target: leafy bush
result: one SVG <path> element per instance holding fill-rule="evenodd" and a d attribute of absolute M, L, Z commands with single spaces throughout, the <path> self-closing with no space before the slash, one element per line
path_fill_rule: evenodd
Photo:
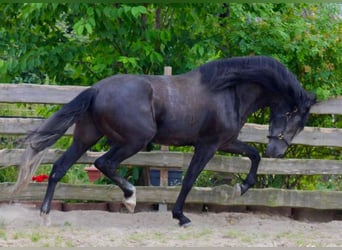
<path fill-rule="evenodd" d="M 3 182 L 15 182 L 17 178 L 18 172 L 19 169 L 15 167 L 8 167 L 6 168 L 0 169 L 0 183 Z"/>

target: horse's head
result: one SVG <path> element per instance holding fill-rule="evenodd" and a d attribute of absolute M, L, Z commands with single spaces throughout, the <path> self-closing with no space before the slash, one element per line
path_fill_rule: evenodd
<path fill-rule="evenodd" d="M 316 103 L 316 96 L 308 96 L 301 106 L 276 105 L 275 108 L 271 109 L 271 114 L 269 130 L 269 142 L 266 149 L 266 155 L 270 157 L 277 157 L 275 158 L 283 157 L 286 151 L 293 139 L 299 132 L 303 130 L 304 126 L 309 115 L 310 107 Z"/>

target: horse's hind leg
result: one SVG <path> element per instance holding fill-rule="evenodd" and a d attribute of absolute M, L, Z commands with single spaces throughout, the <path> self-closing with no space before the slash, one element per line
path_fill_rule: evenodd
<path fill-rule="evenodd" d="M 101 133 L 97 131 L 95 127 L 91 121 L 84 118 L 81 122 L 77 124 L 74 133 L 74 138 L 72 144 L 54 164 L 51 172 L 49 178 L 47 190 L 40 210 L 42 215 L 47 215 L 50 211 L 51 201 L 52 201 L 56 185 L 66 173 L 71 166 L 85 153 L 87 149 L 98 141 L 102 137 Z"/>
<path fill-rule="evenodd" d="M 255 184 L 257 176 L 257 170 L 259 165 L 260 159 L 260 157 L 258 151 L 254 148 L 238 140 L 235 140 L 234 142 L 224 145 L 220 146 L 219 150 L 221 151 L 233 153 L 237 154 L 241 154 L 248 157 L 251 161 L 251 167 L 249 172 L 246 178 L 243 182 L 242 184 L 237 184 L 234 188 L 234 192 L 232 196 L 233 198 L 244 194 L 251 187 Z"/>
<path fill-rule="evenodd" d="M 130 212 L 134 212 L 134 210 L 136 203 L 135 192 L 135 187 L 124 178 L 120 176 L 117 172 L 117 167 L 119 163 L 138 152 L 140 150 L 147 144 L 147 140 L 146 143 L 141 144 L 137 144 L 113 145 L 112 149 L 95 161 L 95 166 L 118 186 L 122 190 L 124 194 L 124 198 L 123 202 L 126 207 Z"/>

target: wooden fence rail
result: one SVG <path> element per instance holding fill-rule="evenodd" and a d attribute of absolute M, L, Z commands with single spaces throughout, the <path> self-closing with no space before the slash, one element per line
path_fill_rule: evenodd
<path fill-rule="evenodd" d="M 235 199 L 230 198 L 232 188 L 227 185 L 210 188 L 194 188 L 187 199 L 188 203 L 203 203 L 225 205 L 248 205 L 276 207 L 301 207 L 321 209 L 342 209 L 342 192 L 322 191 L 309 191 L 270 189 L 252 189 L 243 196 Z M 52 104 L 65 104 L 86 88 L 77 86 L 48 86 L 24 84 L 0 84 L 0 103 L 29 103 Z M 342 175 L 342 161 L 338 160 L 302 159 L 270 159 L 262 158 L 258 173 L 263 174 L 298 175 L 311 175 L 315 174 Z M 59 184 L 56 192 L 55 199 L 97 200 L 106 201 L 121 201 L 122 193 L 117 187 L 110 185 L 75 185 Z M 121 164 L 145 167 L 149 167 L 186 169 L 192 157 L 192 153 L 158 151 L 141 152 L 126 160 Z M 321 128 L 305 127 L 304 131 L 292 142 L 298 144 L 314 146 L 342 147 L 342 129 L 332 128 Z M 0 135 L 22 136 L 40 124 L 44 119 L 25 117 L 0 117 Z M 244 157 L 231 157 L 216 155 L 206 166 L 207 170 L 225 173 L 248 173 L 250 165 L 250 160 Z M 180 187 L 137 187 L 137 202 L 174 203 Z M 239 139 L 246 142 L 267 143 L 268 125 L 246 124 L 239 134 Z M 312 108 L 311 113 L 316 114 L 329 114 L 342 115 L 342 97 L 318 103 Z M 2 149 L 0 153 L 0 168 L 19 165 L 23 149 Z M 45 184 L 32 184 L 24 192 L 15 198 L 24 200 L 41 199 L 45 192 Z M 42 163 L 53 163 L 64 151 L 56 149 L 51 149 L 46 152 Z M 79 159 L 78 163 L 90 164 L 104 152 L 87 152 Z M 11 183 L 1 183 L 0 188 L 0 201 L 10 199 L 9 192 L 12 185 Z M 71 135 L 74 128 L 70 128 L 65 135 Z"/>
<path fill-rule="evenodd" d="M 236 198 L 231 197 L 233 188 L 227 185 L 223 185 L 210 188 L 194 187 L 187 198 L 186 203 L 223 205 L 232 206 L 255 206 L 305 208 L 337 210 L 341 209 L 342 201 L 342 192 L 334 191 L 311 191 L 289 190 L 271 188 L 263 189 L 250 189 L 247 193 L 240 197 Z M 117 187 L 113 185 L 74 185 L 59 183 L 56 188 L 54 199 L 59 200 L 85 200 L 115 202 L 121 202 L 122 198 L 122 191 Z M 139 186 L 137 189 L 137 202 L 152 203 L 174 203 L 180 190 L 180 186 L 166 187 L 159 187 Z M 42 200 L 46 190 L 46 184 L 31 183 L 28 188 L 15 198 L 21 200 Z M 13 183 L 0 183 L 0 200 L 7 200 Z"/>
<path fill-rule="evenodd" d="M 329 175 L 338 174 L 336 175 L 342 174 L 342 168 L 341 161 L 337 160 L 324 160 L 302 159 L 284 159 L 262 158 L 258 172 L 259 174 L 298 175 L 307 175 L 324 174 Z M 172 168 L 186 170 L 191 159 L 192 153 L 161 151 L 154 151 L 150 152 L 140 152 L 122 162 L 122 165 L 146 167 L 145 166 L 164 168 Z M 248 173 L 250 166 L 250 162 L 248 158 L 244 157 L 230 157 L 219 155 L 215 155 L 207 165 L 205 169 L 217 172 L 226 173 Z M 19 149 L 10 150 L 8 149 L 0 150 L 0 166 L 5 167 L 20 165 L 20 160 L 23 150 Z M 61 156 L 64 151 L 60 150 L 52 149 L 47 151 L 42 161 L 43 164 L 48 164 L 53 163 Z M 88 151 L 76 162 L 86 164 L 91 164 L 104 153 L 102 152 L 90 152 Z"/>
<path fill-rule="evenodd" d="M 303 131 L 293 140 L 293 144 L 297 144 L 315 146 L 319 146 L 342 147 L 342 129 L 334 128 L 305 127 Z M 0 134 L 15 135 L 25 135 L 29 131 L 33 130 L 42 123 L 43 119 L 29 118 L 0 118 Z M 244 126 L 240 132 L 239 137 L 240 141 L 263 143 L 267 143 L 268 125 L 262 125 L 249 123 Z M 66 133 L 66 135 L 71 135 L 74 127 L 70 127 Z"/>
<path fill-rule="evenodd" d="M 46 85 L 28 84 L 0 84 L 0 103 L 29 103 L 52 104 L 64 104 L 68 102 L 83 90 L 84 90 L 88 87 L 76 86 Z M 320 114 L 342 114 L 342 97 L 339 97 L 324 101 L 317 104 L 311 109 L 311 113 Z"/>

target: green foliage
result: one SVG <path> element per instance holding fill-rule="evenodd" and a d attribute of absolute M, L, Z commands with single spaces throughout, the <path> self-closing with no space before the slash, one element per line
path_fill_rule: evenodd
<path fill-rule="evenodd" d="M 296 75 L 306 89 L 317 93 L 319 99 L 325 99 L 333 95 L 341 95 L 342 91 L 341 80 L 341 76 L 342 60 L 340 55 L 342 47 L 341 39 L 342 31 L 342 25 L 341 18 L 337 16 L 339 12 L 338 5 L 328 4 L 315 5 L 301 4 L 245 4 L 241 5 L 232 5 L 232 18 L 228 20 L 229 34 L 226 39 L 230 42 L 230 53 L 235 56 L 243 54 L 269 55 L 279 59 L 289 67 Z"/>
<path fill-rule="evenodd" d="M 6 168 L 0 168 L 0 183 L 3 182 L 15 182 L 17 178 L 18 172 L 18 168 L 14 167 L 8 167 Z"/>
<path fill-rule="evenodd" d="M 0 82 L 23 82 L 91 85 L 102 78 L 118 73 L 161 74 L 164 65 L 172 65 L 174 73 L 182 73 L 210 60 L 217 58 L 245 55 L 269 55 L 277 58 L 287 65 L 298 77 L 306 89 L 316 92 L 321 100 L 330 96 L 342 94 L 341 80 L 342 37 L 341 19 L 338 15 L 339 11 L 337 4 L 236 4 L 224 5 L 217 3 L 169 5 L 157 4 L 139 5 L 90 3 L 56 4 L 28 3 L 0 5 L 0 9 L 3 14 L 0 20 L 1 41 L 0 46 Z"/>
<path fill-rule="evenodd" d="M 61 182 L 73 184 L 81 184 L 88 183 L 88 176 L 85 170 L 84 169 L 85 165 L 79 164 L 74 164 L 62 179 Z"/>
<path fill-rule="evenodd" d="M 142 169 L 138 167 L 131 167 L 123 166 L 119 166 L 118 171 L 119 175 L 120 175 L 126 178 L 129 182 L 133 184 L 133 185 L 136 184 L 139 179 L 141 172 Z"/>
<path fill-rule="evenodd" d="M 327 190 L 342 191 L 342 181 L 341 176 L 335 176 L 313 175 L 287 175 L 283 176 L 277 175 L 259 175 L 258 178 L 257 187 L 266 188 L 264 187 L 283 188 L 287 189 L 310 190 Z"/>

